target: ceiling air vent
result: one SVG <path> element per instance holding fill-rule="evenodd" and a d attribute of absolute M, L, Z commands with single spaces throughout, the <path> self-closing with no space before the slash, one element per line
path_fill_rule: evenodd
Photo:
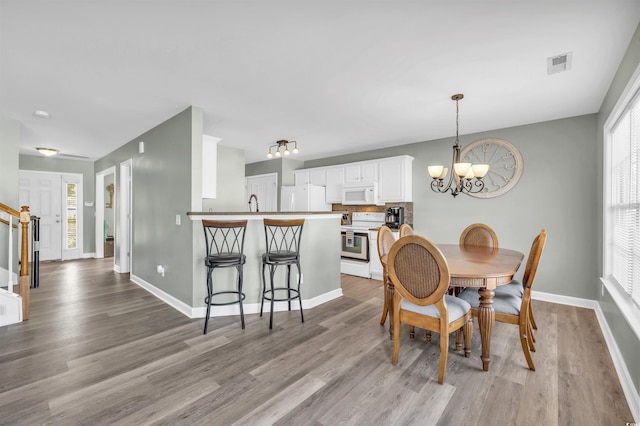
<path fill-rule="evenodd" d="M 572 52 L 548 58 L 547 62 L 548 66 L 548 75 L 550 75 L 570 70 L 572 61 Z"/>

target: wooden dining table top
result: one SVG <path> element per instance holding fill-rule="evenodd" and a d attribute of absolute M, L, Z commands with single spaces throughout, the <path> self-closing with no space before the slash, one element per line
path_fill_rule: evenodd
<path fill-rule="evenodd" d="M 524 257 L 524 254 L 515 250 L 500 248 L 492 248 L 480 246 L 461 246 L 458 244 L 437 244 L 438 249 L 440 249 L 447 261 L 450 273 L 452 278 L 474 278 L 478 279 L 495 278 L 509 278 L 513 277 L 519 268 Z"/>

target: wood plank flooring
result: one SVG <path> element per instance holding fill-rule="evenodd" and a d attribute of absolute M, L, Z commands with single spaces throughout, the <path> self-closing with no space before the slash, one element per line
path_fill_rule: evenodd
<path fill-rule="evenodd" d="M 268 316 L 248 315 L 246 329 L 241 331 L 239 317 L 211 318 L 208 335 L 202 335 L 203 319 L 190 320 L 112 270 L 112 259 L 90 260 L 44 263 L 41 267 L 40 288 L 32 290 L 31 318 L 24 323 L 0 328 L 0 425 L 72 424 L 245 425 L 370 425 L 618 425 L 633 421 L 596 319 L 592 310 L 534 301 L 533 306 L 539 328 L 536 334 L 535 373 L 527 369 L 515 326 L 497 323 L 493 331 L 491 371 L 482 372 L 480 341 L 476 323 L 470 359 L 450 348 L 447 373 L 443 386 L 437 383 L 439 339 L 435 332 L 431 343 L 424 342 L 424 332 L 416 331 L 416 340 L 408 340 L 408 330 L 403 329 L 398 365 L 390 364 L 392 346 L 386 328 L 379 325 L 382 301 L 382 282 L 342 276 L 343 297 L 304 312 L 306 322 L 301 324 L 298 311 L 274 313 L 274 330 L 268 331 Z"/>

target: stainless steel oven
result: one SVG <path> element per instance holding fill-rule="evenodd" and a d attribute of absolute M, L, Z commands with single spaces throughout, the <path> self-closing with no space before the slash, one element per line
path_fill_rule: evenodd
<path fill-rule="evenodd" d="M 341 256 L 343 259 L 358 260 L 365 262 L 369 262 L 369 236 L 368 232 L 342 230 L 341 235 Z"/>

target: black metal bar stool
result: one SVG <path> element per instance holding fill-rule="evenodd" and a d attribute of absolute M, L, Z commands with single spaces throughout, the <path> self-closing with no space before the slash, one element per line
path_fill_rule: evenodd
<path fill-rule="evenodd" d="M 246 298 L 242 291 L 243 281 L 243 266 L 247 260 L 244 254 L 244 240 L 247 220 L 225 221 L 202 220 L 206 244 L 206 255 L 204 262 L 207 269 L 207 296 L 205 300 L 207 308 L 204 331 L 206 335 L 210 316 L 211 306 L 218 306 L 239 304 L 242 330 L 245 326 L 242 301 Z M 212 275 L 215 268 L 225 268 L 228 267 L 235 267 L 238 273 L 237 290 L 230 290 L 214 292 Z M 212 297 L 224 294 L 233 294 L 238 297 L 233 300 L 225 302 L 214 303 Z"/>
<path fill-rule="evenodd" d="M 299 299 L 301 319 L 304 323 L 302 303 L 300 292 L 301 277 L 300 254 L 300 243 L 304 219 L 284 220 L 268 219 L 264 218 L 264 223 L 266 243 L 266 251 L 262 256 L 263 290 L 262 294 L 260 315 L 262 317 L 264 300 L 269 300 L 271 310 L 269 328 L 272 330 L 274 305 L 274 301 L 287 301 L 289 311 L 291 311 L 291 300 Z M 287 266 L 287 286 L 274 287 L 274 275 L 278 266 Z M 297 288 L 291 288 L 291 265 L 296 265 L 298 273 L 298 279 Z M 270 287 L 268 290 L 265 274 L 265 267 L 269 265 L 270 279 Z M 276 292 L 283 295 L 277 297 Z"/>

